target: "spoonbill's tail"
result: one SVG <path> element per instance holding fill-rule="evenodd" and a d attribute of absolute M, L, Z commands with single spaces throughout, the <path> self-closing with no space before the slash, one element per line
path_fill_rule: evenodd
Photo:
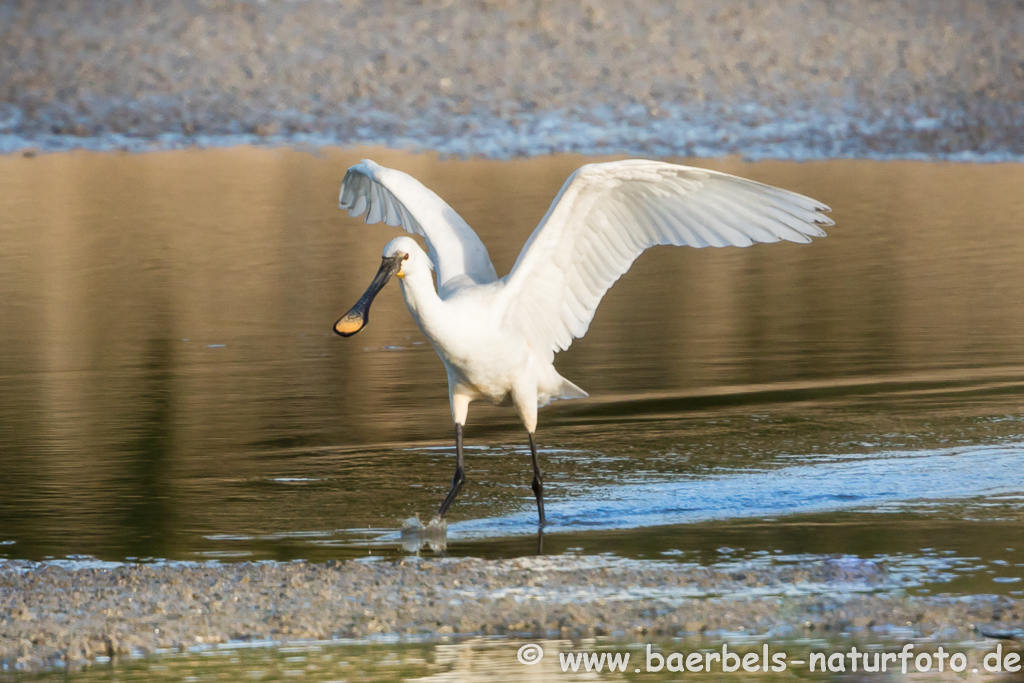
<path fill-rule="evenodd" d="M 586 398 L 590 395 L 585 391 L 570 381 L 560 376 L 562 383 L 559 391 L 560 393 L 554 398 L 565 399 L 571 399 Z"/>

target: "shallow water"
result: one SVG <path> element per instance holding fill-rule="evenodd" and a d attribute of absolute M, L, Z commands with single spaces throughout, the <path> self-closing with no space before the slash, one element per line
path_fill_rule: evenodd
<path fill-rule="evenodd" d="M 324 153 L 239 148 L 132 155 L 79 153 L 0 158 L 0 459 L 0 557 L 37 559 L 85 555 L 106 559 L 274 559 L 394 556 L 410 550 L 398 532 L 404 519 L 430 517 L 450 484 L 453 454 L 444 370 L 409 318 L 396 285 L 379 296 L 368 328 L 351 340 L 333 336 L 330 324 L 358 298 L 376 270 L 381 247 L 398 229 L 364 225 L 336 209 L 337 188 L 346 167 L 364 155 L 409 171 L 448 200 L 478 231 L 503 274 L 568 173 L 588 159 L 566 156 L 507 162 L 454 161 L 381 150 Z M 1024 283 L 1023 166 L 839 161 L 799 163 L 716 160 L 699 163 L 803 192 L 833 206 L 836 225 L 824 241 L 720 250 L 660 249 L 647 253 L 607 295 L 586 338 L 556 359 L 561 372 L 593 396 L 542 410 L 540 431 L 551 525 L 542 551 L 719 561 L 849 554 L 882 562 L 920 591 L 1020 594 L 1024 588 L 1022 406 L 1024 402 Z M 474 404 L 466 434 L 469 483 L 452 509 L 445 553 L 499 557 L 538 552 L 525 434 L 511 410 Z"/>
<path fill-rule="evenodd" d="M 300 643 L 274 649 L 247 643 L 233 643 L 164 655 L 156 658 L 93 665 L 69 677 L 79 681 L 188 681 L 287 680 L 363 682 L 414 681 L 421 683 L 466 683 L 560 681 L 679 681 L 681 673 L 670 671 L 662 657 L 700 653 L 703 661 L 711 661 L 712 670 L 698 672 L 703 680 L 779 680 L 850 681 L 878 679 L 863 672 L 853 676 L 847 661 L 842 672 L 823 672 L 820 662 L 811 670 L 811 653 L 831 655 L 859 646 L 862 654 L 866 644 L 859 640 L 807 639 L 780 644 L 735 635 L 725 646 L 730 653 L 763 657 L 766 646 L 772 671 L 723 671 L 719 661 L 706 659 L 709 652 L 722 653 L 723 642 L 715 639 L 676 640 L 648 645 L 626 644 L 609 639 L 588 639 L 579 643 L 562 640 L 511 641 L 504 639 L 475 638 L 429 645 L 380 642 L 375 644 Z M 947 652 L 961 653 L 973 669 L 995 648 L 983 643 L 962 643 Z M 601 669 L 587 670 L 580 656 L 618 656 L 614 673 L 603 660 Z M 941 674 L 933 658 L 928 680 L 955 681 L 963 679 L 946 666 Z M 16 681 L 65 679 L 66 673 L 12 677 Z M 882 648 L 867 646 L 871 663 L 878 652 L 898 652 L 900 648 L 893 645 Z M 522 664 L 517 657 L 521 648 L 542 653 L 539 658 L 524 657 L 531 664 Z M 1007 675 L 984 674 L 996 681 L 1014 680 Z M 899 666 L 887 663 L 886 672 L 899 674 Z M 935 648 L 925 645 L 914 651 L 935 653 Z M 576 658 L 576 671 L 568 663 Z"/>

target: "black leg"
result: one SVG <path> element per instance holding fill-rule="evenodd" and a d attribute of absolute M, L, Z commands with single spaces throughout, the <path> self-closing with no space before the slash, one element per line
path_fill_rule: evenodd
<path fill-rule="evenodd" d="M 542 527 L 546 522 L 545 517 L 543 498 L 543 486 L 541 472 L 538 461 L 537 451 L 532 433 L 529 433 L 529 440 L 532 458 L 533 472 L 532 490 L 534 491 L 538 507 L 539 519 L 539 523 Z"/>
<path fill-rule="evenodd" d="M 456 455 L 457 459 L 456 470 L 452 483 L 451 489 L 440 506 L 437 515 L 439 518 L 443 518 L 448 509 L 458 494 L 465 482 L 464 467 L 463 444 L 463 425 L 456 424 L 455 437 L 456 435 Z"/>

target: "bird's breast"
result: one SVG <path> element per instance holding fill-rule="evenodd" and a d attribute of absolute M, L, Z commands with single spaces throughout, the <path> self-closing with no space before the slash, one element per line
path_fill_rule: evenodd
<path fill-rule="evenodd" d="M 529 367 L 529 349 L 524 339 L 504 334 L 498 325 L 490 323 L 486 315 L 452 316 L 441 325 L 436 321 L 426 321 L 421 327 L 450 372 L 463 384 L 471 388 L 483 398 L 499 402 L 510 391 L 516 377 Z"/>

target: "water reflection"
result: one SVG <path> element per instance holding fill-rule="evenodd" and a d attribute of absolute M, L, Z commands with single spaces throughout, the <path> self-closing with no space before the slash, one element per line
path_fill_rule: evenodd
<path fill-rule="evenodd" d="M 447 548 L 447 524 L 445 520 L 437 517 L 431 519 L 427 525 L 423 525 L 417 517 L 412 517 L 403 522 L 400 534 L 401 543 L 403 551 L 410 554 L 418 554 L 422 548 L 428 548 L 436 554 L 443 554 Z"/>
<path fill-rule="evenodd" d="M 687 675 L 699 674 L 703 680 L 783 680 L 844 681 L 877 680 L 878 674 L 851 673 L 821 673 L 819 664 L 810 672 L 810 653 L 848 653 L 852 644 L 862 653 L 899 652 L 901 643 L 897 633 L 881 647 L 873 647 L 850 635 L 796 641 L 731 634 L 722 637 L 697 637 L 649 643 L 638 643 L 618 638 L 591 638 L 578 642 L 561 639 L 521 641 L 477 637 L 429 645 L 380 643 L 356 646 L 326 642 L 298 643 L 274 649 L 239 642 L 141 660 L 91 666 L 72 678 L 82 681 L 278 680 L 383 682 L 388 681 L 414 681 L 418 683 L 462 683 L 566 681 L 620 681 L 627 680 L 676 681 Z M 706 659 L 708 653 L 723 653 L 723 644 L 731 654 L 763 656 L 767 652 L 775 670 L 722 671 L 722 659 Z M 712 671 L 679 671 L 678 657 L 673 657 L 671 668 L 666 658 L 675 654 L 699 653 L 702 663 L 710 662 Z M 960 643 L 951 650 L 962 653 L 974 665 L 995 649 L 991 643 Z M 956 681 L 963 679 L 946 666 L 941 674 L 933 661 L 927 680 Z M 599 672 L 592 663 L 590 672 L 579 656 L 606 656 Z M 33 680 L 65 680 L 67 674 L 34 675 Z M 915 653 L 936 651 L 926 642 L 916 645 Z M 987 674 L 995 681 L 1014 680 L 1012 676 Z M 617 656 L 614 672 L 608 670 L 608 656 Z M 899 676 L 899 665 L 889 663 L 888 672 Z M 1018 652 L 1018 648 L 1007 643 L 1000 652 Z"/>
<path fill-rule="evenodd" d="M 329 325 L 360 295 L 394 229 L 364 226 L 336 209 L 337 188 L 346 167 L 363 154 L 408 171 L 445 196 L 481 234 L 500 273 L 506 272 L 565 176 L 586 159 L 558 157 L 513 162 L 451 161 L 384 151 L 311 155 L 292 151 L 236 149 L 128 155 L 72 154 L 0 159 L 0 460 L 0 543 L 0 556 L 37 558 L 87 552 L 104 558 L 238 556 L 288 559 L 316 552 L 315 539 L 370 539 L 399 529 L 401 519 L 434 511 L 450 478 L 449 416 L 443 367 L 413 325 L 396 290 L 380 295 L 373 324 L 352 341 L 333 337 Z M 586 338 L 557 360 L 561 373 L 590 392 L 595 399 L 544 411 L 539 434 L 553 506 L 598 486 L 780 467 L 790 458 L 1007 441 L 1020 435 L 1018 423 L 993 421 L 1021 413 L 1024 239 L 1016 220 L 1024 211 L 1024 167 L 842 161 L 801 164 L 720 160 L 704 164 L 816 196 L 836 208 L 830 237 L 813 245 L 724 250 L 660 249 L 647 253 L 607 295 Z M 453 512 L 453 521 L 509 516 L 530 506 L 529 459 L 513 412 L 474 404 L 467 433 L 468 484 Z M 223 538 L 263 539 L 244 548 Z"/>

